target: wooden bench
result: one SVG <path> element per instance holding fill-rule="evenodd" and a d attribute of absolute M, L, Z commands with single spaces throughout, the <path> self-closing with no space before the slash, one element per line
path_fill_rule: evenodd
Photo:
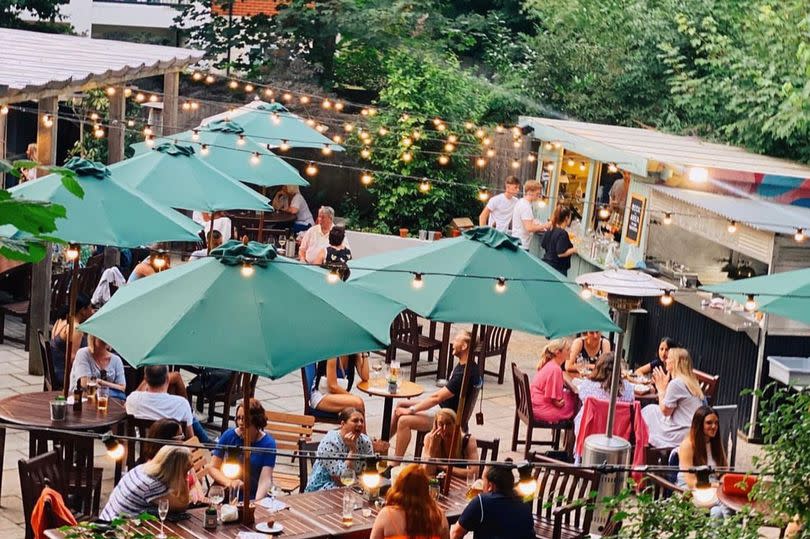
<path fill-rule="evenodd" d="M 271 411 L 266 411 L 267 423 L 264 430 L 275 439 L 277 450 L 294 453 L 298 451 L 300 442 L 311 442 L 315 420 L 314 416 Z M 287 494 L 301 488 L 299 471 L 291 472 L 282 472 L 277 466 L 273 474 L 274 484 Z"/>

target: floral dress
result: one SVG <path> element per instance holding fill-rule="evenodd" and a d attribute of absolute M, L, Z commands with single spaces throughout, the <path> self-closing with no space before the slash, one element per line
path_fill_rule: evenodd
<path fill-rule="evenodd" d="M 317 458 L 313 467 L 312 474 L 305 489 L 306 492 L 337 488 L 342 486 L 334 482 L 333 476 L 339 476 L 347 467 L 346 461 L 342 459 L 327 459 Z M 336 429 L 327 433 L 318 446 L 317 457 L 346 457 L 350 450 L 340 434 L 340 430 Z M 355 456 L 373 456 L 374 453 L 371 440 L 365 433 L 357 439 Z M 356 474 L 363 472 L 365 462 L 358 459 L 352 463 Z"/>

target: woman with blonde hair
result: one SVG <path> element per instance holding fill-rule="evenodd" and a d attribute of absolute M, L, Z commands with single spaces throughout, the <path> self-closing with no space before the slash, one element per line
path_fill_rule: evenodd
<path fill-rule="evenodd" d="M 658 394 L 659 406 L 647 406 L 641 411 L 649 430 L 650 446 L 661 448 L 674 448 L 680 444 L 689 431 L 694 414 L 704 403 L 704 396 L 693 370 L 691 356 L 685 348 L 673 348 L 668 351 L 666 359 L 666 372 L 660 368 L 654 368 L 653 379 Z"/>
<path fill-rule="evenodd" d="M 187 475 L 192 466 L 189 447 L 168 445 L 161 448 L 151 460 L 130 470 L 115 487 L 106 505 L 100 514 L 100 519 L 109 521 L 122 515 L 131 517 L 156 508 L 159 499 L 168 497 L 169 511 L 184 511 L 189 505 L 189 493 Z"/>
<path fill-rule="evenodd" d="M 429 492 L 429 481 L 427 473 L 418 464 L 410 464 L 403 469 L 386 495 L 386 505 L 377 516 L 369 539 L 449 539 L 449 526 L 446 518 L 441 509 Z"/>
<path fill-rule="evenodd" d="M 450 450 L 453 434 L 456 429 L 457 417 L 455 410 L 442 408 L 435 413 L 432 431 L 425 435 L 423 456 L 432 459 L 446 459 L 451 458 Z M 456 455 L 452 458 L 471 460 L 478 460 L 478 453 L 476 441 L 470 433 L 462 435 L 458 443 Z M 455 466 L 453 470 L 453 474 L 460 477 L 465 477 L 469 474 L 467 467 Z M 437 466 L 433 465 L 424 465 L 428 474 L 435 475 Z"/>
<path fill-rule="evenodd" d="M 70 375 L 70 390 L 74 389 L 79 384 L 86 389 L 89 381 L 94 378 L 98 387 L 108 387 L 111 397 L 121 400 L 126 400 L 126 381 L 123 362 L 119 356 L 111 352 L 107 343 L 97 336 L 88 335 L 87 346 L 78 350 Z"/>
<path fill-rule="evenodd" d="M 542 421 L 555 423 L 571 419 L 576 411 L 576 396 L 565 388 L 561 366 L 569 356 L 570 350 L 570 343 L 568 339 L 553 339 L 547 343 L 542 352 L 540 361 L 530 387 L 533 410 L 535 419 Z"/>

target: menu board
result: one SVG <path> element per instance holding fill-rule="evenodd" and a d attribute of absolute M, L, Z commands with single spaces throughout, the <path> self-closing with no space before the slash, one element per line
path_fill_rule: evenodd
<path fill-rule="evenodd" d="M 630 194 L 629 214 L 625 236 L 625 242 L 631 245 L 638 245 L 641 239 L 644 213 L 647 198 L 636 194 Z"/>

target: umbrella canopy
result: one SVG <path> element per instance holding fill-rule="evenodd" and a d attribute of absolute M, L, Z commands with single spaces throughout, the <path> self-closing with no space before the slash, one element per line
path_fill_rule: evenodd
<path fill-rule="evenodd" d="M 761 276 L 710 286 L 703 287 L 704 290 L 723 295 L 731 298 L 740 303 L 745 303 L 749 295 L 753 295 L 758 310 L 805 323 L 810 325 L 810 268 Z"/>
<path fill-rule="evenodd" d="M 74 172 L 84 192 L 83 198 L 76 197 L 65 188 L 59 175 L 52 174 L 10 189 L 13 198 L 50 202 L 60 204 L 66 208 L 66 218 L 56 220 L 57 229 L 52 235 L 67 242 L 124 247 L 135 247 L 161 241 L 199 241 L 199 225 L 188 218 L 115 180 L 115 174 L 104 165 L 73 157 L 64 166 Z M 0 227 L 0 235 L 22 239 L 21 235 L 13 226 Z"/>
<path fill-rule="evenodd" d="M 108 341 L 131 365 L 174 364 L 224 368 L 277 378 L 312 362 L 341 355 L 384 348 L 389 342 L 389 325 L 404 306 L 344 282 L 328 284 L 324 270 L 303 265 L 291 260 L 278 259 L 272 246 L 251 242 L 246 245 L 232 240 L 212 252 L 212 256 L 165 271 L 122 287 L 81 329 Z M 251 263 L 252 275 L 246 276 L 242 266 Z M 139 320 L 139 331 L 131 331 L 132 320 Z"/>
<path fill-rule="evenodd" d="M 295 185 L 308 186 L 308 182 L 300 176 L 297 170 L 267 148 L 266 144 L 261 144 L 246 136 L 240 140 L 240 135 L 245 135 L 245 129 L 236 122 L 219 121 L 210 123 L 194 130 L 177 133 L 169 137 L 164 137 L 160 142 L 176 141 L 180 143 L 194 146 L 202 160 L 231 177 L 243 182 L 261 186 Z M 132 145 L 136 156 L 147 152 L 151 149 L 144 141 Z M 203 150 L 205 144 L 207 148 Z"/>
<path fill-rule="evenodd" d="M 423 317 L 440 321 L 494 325 L 551 337 L 564 336 L 587 330 L 614 331 L 618 329 L 602 309 L 580 297 L 577 288 L 566 282 L 561 274 L 520 248 L 516 239 L 488 227 L 479 227 L 465 232 L 458 238 L 443 240 L 426 245 L 351 261 L 352 273 L 351 282 L 400 302 Z M 414 273 L 423 274 L 420 288 L 413 287 Z M 496 277 L 502 277 L 505 286 L 499 286 Z"/>
<path fill-rule="evenodd" d="M 170 207 L 211 212 L 238 209 L 265 211 L 272 211 L 269 200 L 208 163 L 197 155 L 192 145 L 164 142 L 151 149 L 151 151 L 115 164 L 110 167 L 116 180 Z"/>
<path fill-rule="evenodd" d="M 247 136 L 259 143 L 279 147 L 285 142 L 289 147 L 308 148 L 323 148 L 326 144 L 334 151 L 343 151 L 344 148 L 308 125 L 302 118 L 289 112 L 285 107 L 278 103 L 268 103 L 257 100 L 238 109 L 203 120 L 202 124 L 213 120 L 228 119 L 233 120 L 244 128 Z"/>

